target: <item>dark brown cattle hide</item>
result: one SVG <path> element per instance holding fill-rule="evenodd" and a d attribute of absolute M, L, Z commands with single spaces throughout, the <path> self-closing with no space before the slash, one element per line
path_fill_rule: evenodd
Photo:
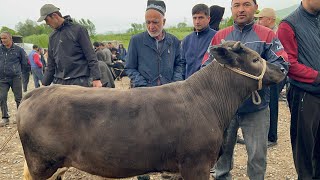
<path fill-rule="evenodd" d="M 253 91 L 257 89 L 257 81 L 241 75 L 222 67 L 219 63 L 226 64 L 257 76 L 261 73 L 264 60 L 255 52 L 235 42 L 227 42 L 222 45 L 211 49 L 211 53 L 218 59 L 193 75 L 187 80 L 156 87 L 122 90 L 55 85 L 35 89 L 24 97 L 17 114 L 18 129 L 29 170 L 32 177 L 37 180 L 48 178 L 60 167 L 74 167 L 92 174 L 110 178 L 124 178 L 152 172 L 166 172 L 179 173 L 186 180 L 208 180 L 210 167 L 216 162 L 223 139 L 223 133 L 238 108 L 250 94 Z M 279 68 L 267 63 L 267 70 L 264 76 L 264 84 L 280 82 L 284 77 Z M 238 63 L 239 58 L 244 62 Z"/>

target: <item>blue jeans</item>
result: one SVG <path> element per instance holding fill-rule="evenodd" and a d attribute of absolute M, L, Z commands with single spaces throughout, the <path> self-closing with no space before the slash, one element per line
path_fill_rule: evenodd
<path fill-rule="evenodd" d="M 248 156 L 247 167 L 247 174 L 251 180 L 263 180 L 265 175 L 266 167 L 267 143 L 268 138 L 269 122 L 269 110 L 270 109 L 266 108 L 257 112 L 245 114 L 237 114 L 230 124 L 227 130 L 224 135 L 223 153 L 217 161 L 214 175 L 217 180 L 231 180 L 232 176 L 230 172 L 233 167 L 233 155 L 234 149 L 236 142 L 238 129 L 241 127 L 243 135 Z"/>
<path fill-rule="evenodd" d="M 39 80 L 40 81 L 42 81 L 43 75 L 42 68 L 32 68 L 32 72 L 35 88 L 41 87 L 40 86 Z"/>

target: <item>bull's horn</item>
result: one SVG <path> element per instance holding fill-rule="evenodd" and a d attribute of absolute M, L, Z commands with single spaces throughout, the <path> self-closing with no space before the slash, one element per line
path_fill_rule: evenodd
<path fill-rule="evenodd" d="M 241 46 L 241 42 L 239 41 L 237 42 L 233 45 L 232 50 L 236 52 L 242 49 Z"/>

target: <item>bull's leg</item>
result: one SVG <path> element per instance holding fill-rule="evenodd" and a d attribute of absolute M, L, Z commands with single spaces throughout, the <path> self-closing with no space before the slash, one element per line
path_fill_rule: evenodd
<path fill-rule="evenodd" d="M 32 178 L 27 165 L 26 161 L 25 160 L 24 165 L 23 180 L 33 180 L 33 178 Z"/>
<path fill-rule="evenodd" d="M 63 180 L 63 176 L 68 169 L 69 168 L 63 167 L 65 168 L 60 168 L 47 180 Z"/>
<path fill-rule="evenodd" d="M 184 180 L 209 180 L 210 176 L 210 163 L 202 162 L 198 162 L 194 161 L 192 162 L 188 162 L 181 165 L 180 171 L 181 175 Z"/>

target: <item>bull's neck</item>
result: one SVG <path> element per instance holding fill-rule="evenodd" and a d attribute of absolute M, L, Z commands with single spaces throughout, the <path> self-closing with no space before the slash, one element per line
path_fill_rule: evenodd
<path fill-rule="evenodd" d="M 220 126 L 224 129 L 229 126 L 231 120 L 240 106 L 251 93 L 247 83 L 256 83 L 252 80 L 222 67 L 217 62 L 213 62 L 199 72 L 195 74 L 186 80 L 186 101 L 192 102 L 192 108 L 198 108 L 205 117 L 206 115 L 206 119 L 211 120 L 214 114 L 218 117 L 221 117 L 220 122 Z"/>

